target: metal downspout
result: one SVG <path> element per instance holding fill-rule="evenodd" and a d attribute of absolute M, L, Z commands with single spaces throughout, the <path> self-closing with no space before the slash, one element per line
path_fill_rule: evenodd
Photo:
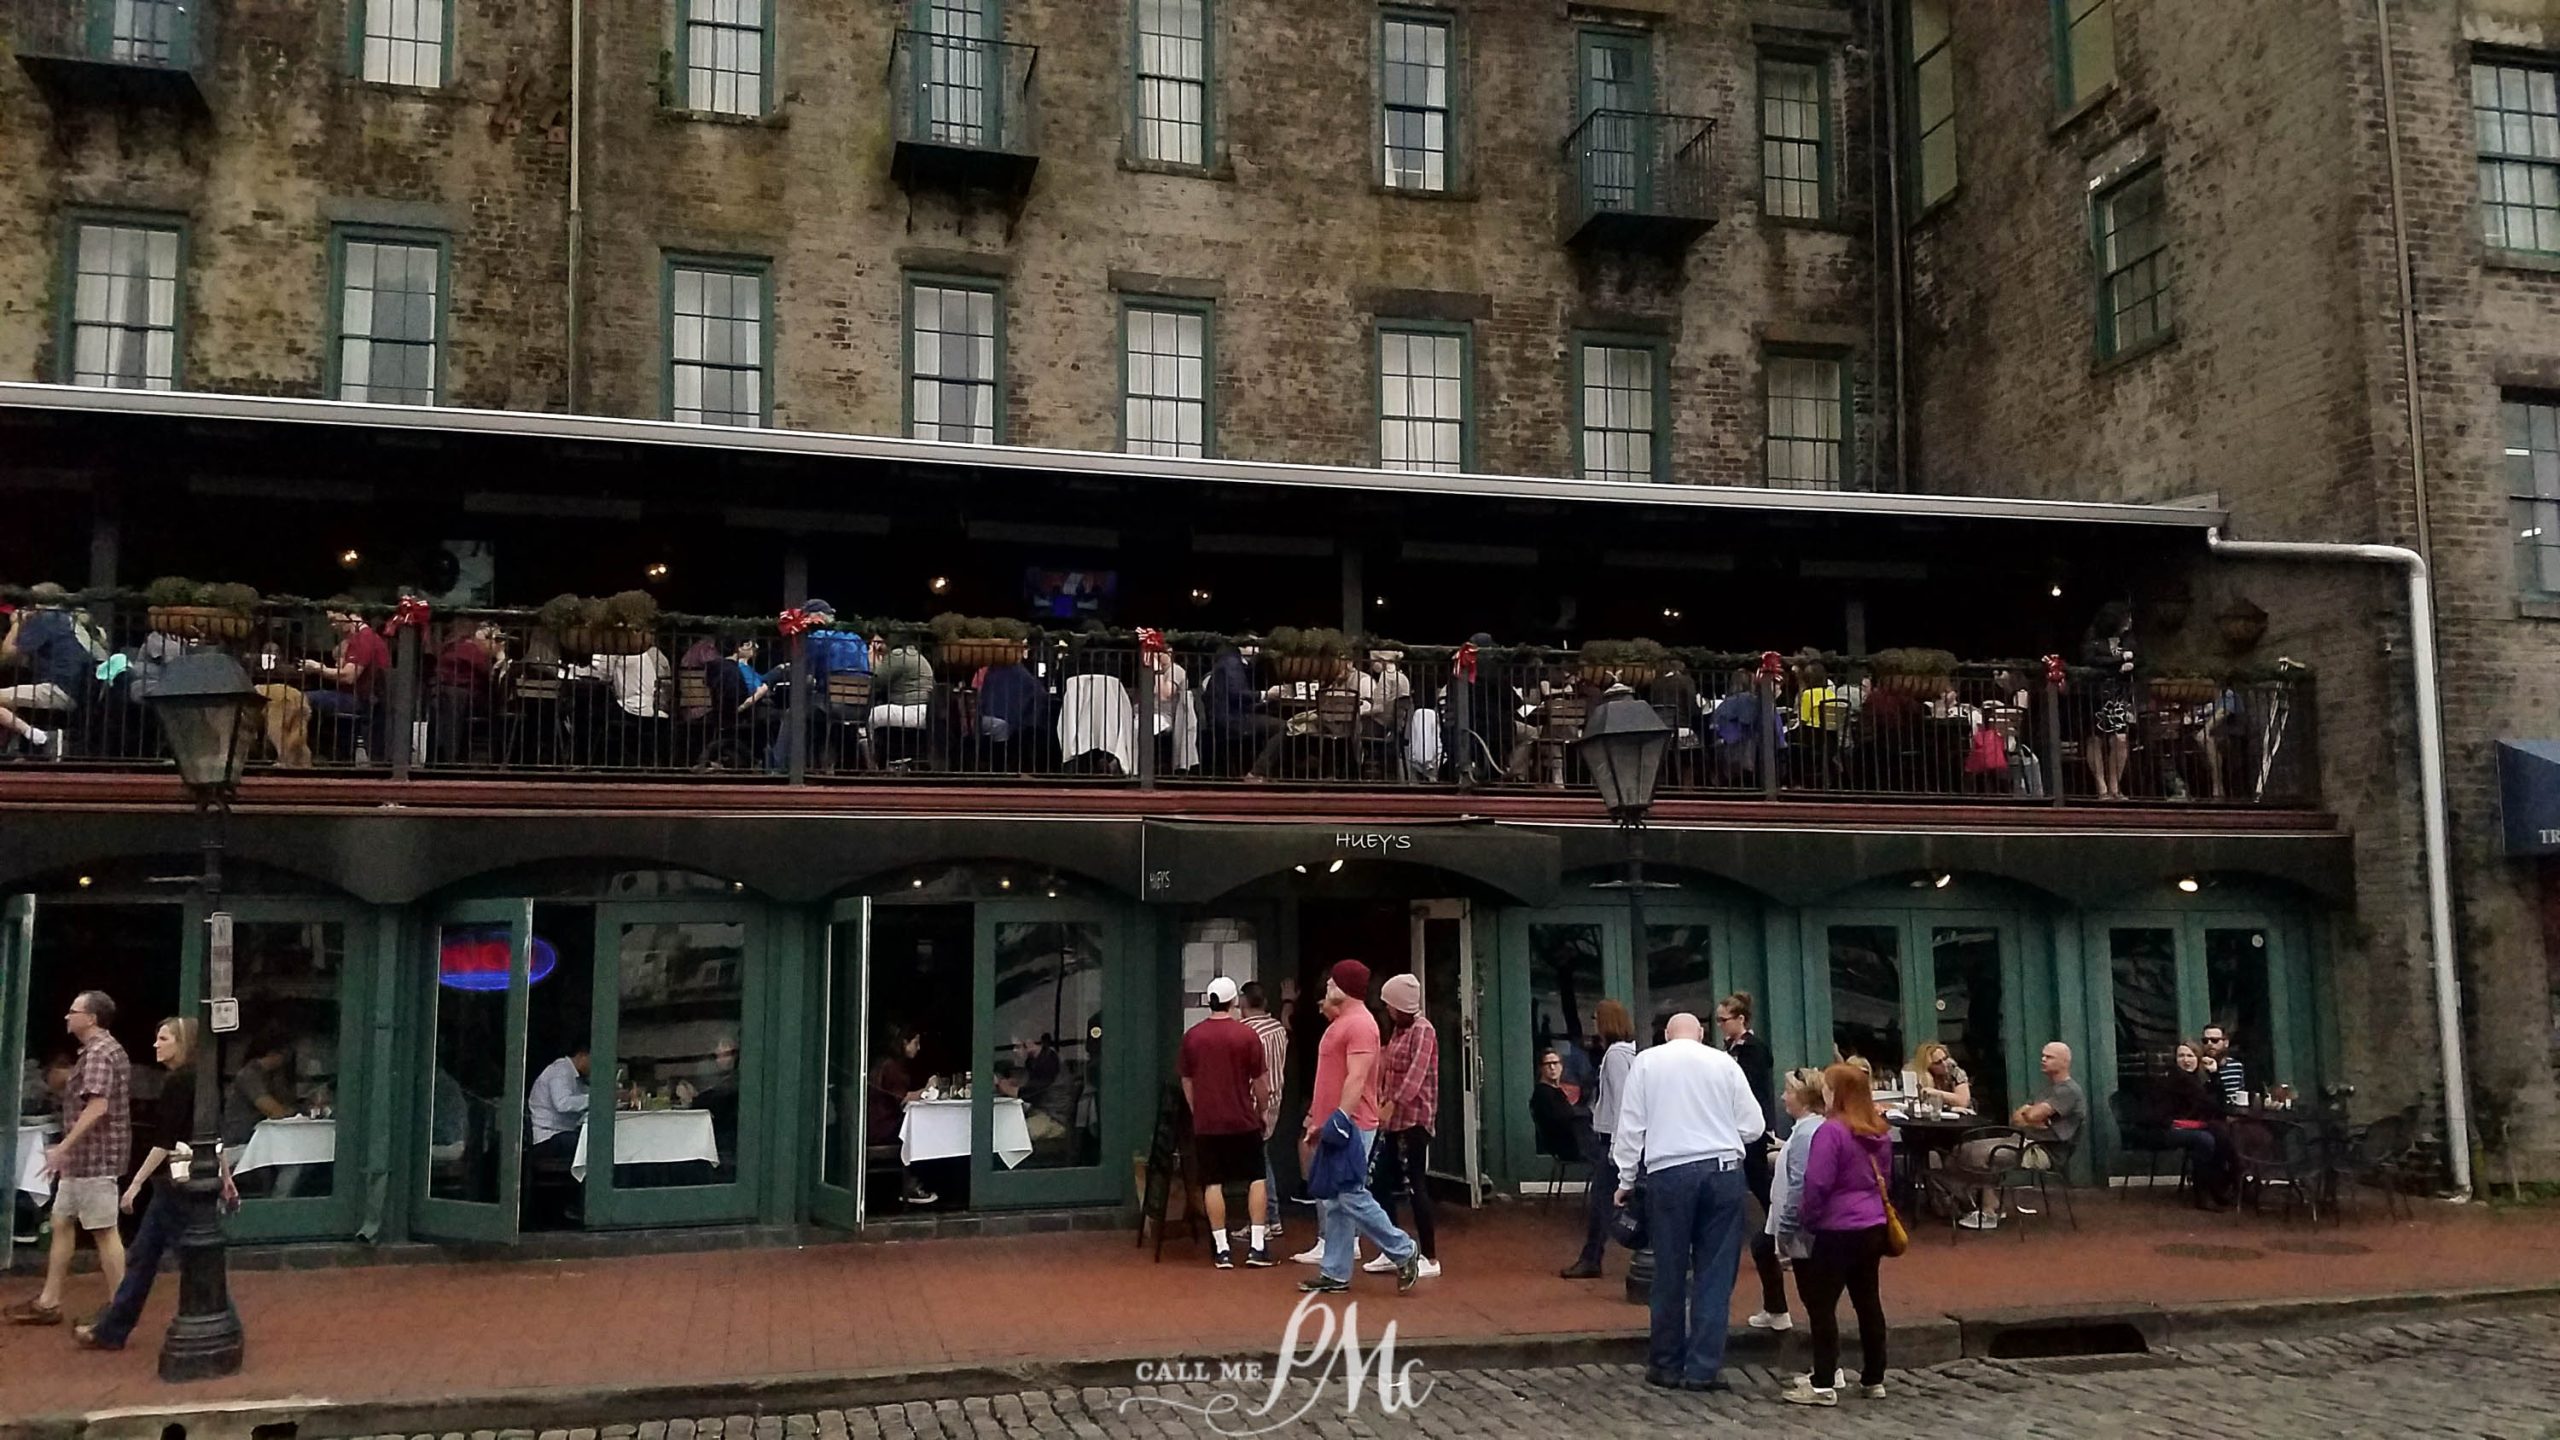
<path fill-rule="evenodd" d="M 567 286 L 565 379 L 567 408 L 571 414 L 581 413 L 583 194 L 583 90 L 584 60 L 583 20 L 584 0 L 570 0 L 571 60 L 569 75 L 569 144 L 566 271 Z"/>

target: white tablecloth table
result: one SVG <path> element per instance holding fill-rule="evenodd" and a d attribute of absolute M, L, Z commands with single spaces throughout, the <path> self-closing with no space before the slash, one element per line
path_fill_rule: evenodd
<path fill-rule="evenodd" d="M 908 1164 L 937 1159 L 967 1157 L 972 1153 L 971 1130 L 973 1101 L 965 1099 L 911 1101 L 906 1107 L 900 1131 L 902 1161 Z M 1008 1169 L 1015 1168 L 1032 1153 L 1025 1106 L 1019 1098 L 998 1096 L 992 1102 L 993 1151 Z"/>
<path fill-rule="evenodd" d="M 50 1200 L 54 1189 L 53 1181 L 46 1168 L 44 1152 L 54 1133 L 49 1126 L 22 1125 L 16 1131 L 15 1158 L 15 1188 L 43 1201 Z"/>
<path fill-rule="evenodd" d="M 615 1112 L 613 1162 L 616 1166 L 694 1162 L 717 1165 L 718 1153 L 710 1111 L 694 1109 Z M 582 1124 L 571 1167 L 572 1176 L 583 1183 L 588 1171 L 588 1128 Z"/>
<path fill-rule="evenodd" d="M 233 1168 L 235 1176 L 264 1168 L 333 1163 L 336 1149 L 336 1124 L 335 1120 L 297 1116 L 259 1121 Z"/>

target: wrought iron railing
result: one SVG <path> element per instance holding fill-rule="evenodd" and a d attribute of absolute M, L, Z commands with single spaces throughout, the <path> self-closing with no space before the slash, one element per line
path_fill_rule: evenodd
<path fill-rule="evenodd" d="M 1036 634 L 1027 640 L 937 640 L 922 627 L 891 626 L 879 644 L 840 630 L 784 636 L 774 620 L 659 619 L 642 628 L 546 627 L 527 611 L 454 612 L 413 624 L 298 605 L 220 614 L 172 613 L 127 596 L 78 599 L 83 651 L 17 656 L 0 673 L 0 773 L 30 765 L 115 769 L 167 764 L 147 696 L 167 660 L 207 646 L 237 655 L 265 697 L 256 772 L 360 772 L 401 779 L 468 777 L 686 779 L 727 784 L 1024 783 L 1180 787 L 1274 784 L 1343 789 L 1398 787 L 1558 792 L 1588 787 L 1575 747 L 1591 709 L 1620 683 L 1651 703 L 1673 733 L 1660 793 L 1673 797 L 2051 805 L 2095 803 L 2105 791 L 2144 803 L 2303 808 L 2317 803 L 2313 690 L 2307 672 L 2122 682 L 2074 669 L 2054 680 L 2041 664 L 1958 664 L 1937 675 L 1857 657 L 1791 660 L 1694 652 L 1459 651 L 1397 645 L 1318 659 L 1246 654 L 1218 635 L 1177 635 L 1159 648 L 1132 635 Z M 348 672 L 347 661 L 369 650 L 389 662 Z"/>
<path fill-rule="evenodd" d="M 8 18 L 11 42 L 19 56 L 81 61 L 199 74 L 208 68 L 213 36 L 210 0 L 0 0 Z"/>
<path fill-rule="evenodd" d="M 1714 123 L 1705 117 L 1623 109 L 1596 109 L 1588 112 L 1563 142 L 1565 232 L 1576 236 L 1597 217 L 1655 220 L 1701 226 L 1714 219 L 1709 184 Z"/>
<path fill-rule="evenodd" d="M 894 38 L 889 74 L 894 139 L 901 145 L 922 145 L 1017 156 L 1038 154 L 1038 116 L 1033 82 L 1039 47 L 992 39 L 903 29 Z"/>

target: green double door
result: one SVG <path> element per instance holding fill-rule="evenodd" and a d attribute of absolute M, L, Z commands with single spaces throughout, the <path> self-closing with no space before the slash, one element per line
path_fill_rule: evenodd
<path fill-rule="evenodd" d="M 524 1224 L 528 1186 L 551 1190 L 531 1210 L 574 1213 L 588 1229 L 738 1221 L 754 1215 L 772 1127 L 769 1091 L 779 1070 L 769 1015 L 767 929 L 754 905 L 706 901 L 566 904 L 501 899 L 450 906 L 427 927 L 420 1065 L 412 1139 L 419 1233 L 444 1240 L 507 1241 Z M 587 1120 L 565 1140 L 536 1151 L 528 1100 L 543 1072 L 587 1050 Z"/>
<path fill-rule="evenodd" d="M 1834 1055 L 1865 1057 L 1880 1083 L 1897 1082 L 1921 1041 L 1943 1042 L 1969 1079 L 1975 1112 L 1997 1122 L 2034 1088 L 2036 1061 L 2017 1003 L 2024 994 L 2026 927 L 2015 913 L 1995 910 L 1877 908 L 1816 912 L 1806 919 L 1808 1035 L 1829 1038 L 1831 1053 L 1816 1053 L 1814 1063 L 1830 1063 Z"/>
<path fill-rule="evenodd" d="M 1123 917 L 1107 905 L 1067 899 L 918 905 L 860 899 L 841 901 L 829 916 L 820 998 L 824 1013 L 814 1216 L 841 1226 L 899 1213 L 899 1178 L 909 1166 L 961 1165 L 969 1209 L 992 1210 L 1112 1203 L 1128 1192 L 1130 1153 L 1144 1142 L 1141 1126 L 1151 1119 L 1153 1047 L 1144 1040 L 1135 963 Z M 874 1084 L 896 1035 L 911 1028 L 928 1032 L 915 1081 L 969 1079 L 967 1096 L 902 1103 L 874 1096 Z"/>
<path fill-rule="evenodd" d="M 2226 1026 L 2252 1092 L 2281 1082 L 2309 1095 L 2320 1079 L 2317 1036 L 2305 949 L 2297 922 L 2287 916 L 2260 911 L 2150 912 L 2098 915 L 2087 920 L 2084 947 L 2093 965 L 2092 990 L 2112 999 L 2112 1024 L 2097 1027 L 2104 1050 L 2091 1073 L 2112 1078 L 2117 1089 L 2138 1089 L 2167 1072 L 2179 1043 L 2198 1040 L 2208 1024 Z"/>

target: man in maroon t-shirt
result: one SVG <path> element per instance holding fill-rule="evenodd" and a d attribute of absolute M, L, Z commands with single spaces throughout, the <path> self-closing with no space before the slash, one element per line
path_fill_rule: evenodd
<path fill-rule="evenodd" d="M 1205 997 L 1212 1014 L 1183 1036 L 1177 1070 L 1193 1119 L 1192 1130 L 1217 1269 L 1234 1269 L 1227 1224 L 1226 1186 L 1247 1185 L 1250 1244 L 1246 1265 L 1253 1268 L 1269 1267 L 1262 1114 L 1270 1083 L 1262 1038 L 1234 1013 L 1239 987 L 1233 979 L 1218 976 L 1207 988 Z"/>
<path fill-rule="evenodd" d="M 324 682 L 328 688 L 313 688 L 304 696 L 315 716 L 356 716 L 359 724 L 377 702 L 393 662 L 386 642 L 361 616 L 349 611 L 331 610 L 329 620 L 341 638 L 330 663 L 306 657 L 300 669 L 311 679 Z"/>

